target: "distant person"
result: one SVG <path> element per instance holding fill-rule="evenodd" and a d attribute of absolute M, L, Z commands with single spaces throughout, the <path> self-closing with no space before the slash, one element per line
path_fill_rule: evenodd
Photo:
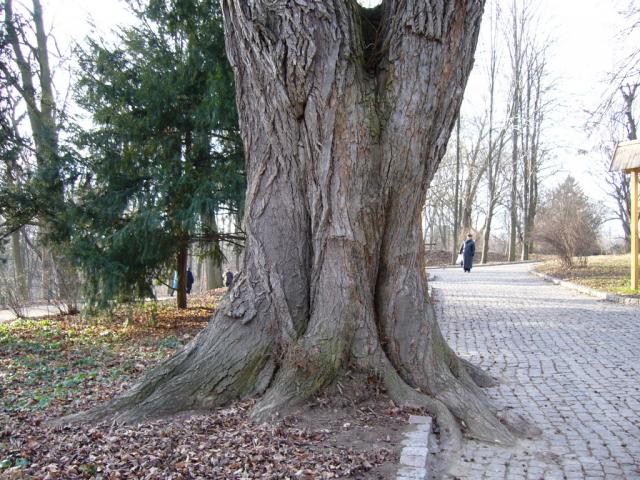
<path fill-rule="evenodd" d="M 225 275 L 225 286 L 229 288 L 232 286 L 234 278 L 233 272 L 229 271 L 227 271 Z"/>
<path fill-rule="evenodd" d="M 473 234 L 469 233 L 466 240 L 462 244 L 459 252 L 463 257 L 463 268 L 465 272 L 469 273 L 473 265 L 473 258 L 475 254 L 475 242 L 473 239 Z"/>
<path fill-rule="evenodd" d="M 191 268 L 187 269 L 186 278 L 186 293 L 189 294 L 191 293 L 192 287 L 194 283 L 194 277 L 190 269 Z"/>

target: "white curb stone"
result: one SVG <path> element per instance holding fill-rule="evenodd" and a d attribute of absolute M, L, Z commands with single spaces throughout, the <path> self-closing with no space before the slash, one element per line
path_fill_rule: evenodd
<path fill-rule="evenodd" d="M 400 465 L 397 473 L 396 480 L 425 480 L 427 477 L 428 442 L 431 429 L 431 417 L 411 415 L 409 419 L 409 427 L 408 431 L 404 433 L 404 438 L 401 443 L 403 447 L 400 458 Z"/>
<path fill-rule="evenodd" d="M 627 297 L 610 293 L 597 290 L 553 277 L 534 270 L 531 270 L 532 274 L 539 277 L 548 282 L 597 298 L 601 300 L 617 303 L 635 306 L 635 305 L 640 306 L 640 298 Z"/>

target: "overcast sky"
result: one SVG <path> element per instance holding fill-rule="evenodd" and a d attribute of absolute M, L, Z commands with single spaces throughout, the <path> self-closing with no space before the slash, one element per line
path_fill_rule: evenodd
<path fill-rule="evenodd" d="M 577 177 L 591 196 L 601 199 L 605 199 L 597 180 L 584 173 L 594 169 L 595 158 L 588 155 L 578 155 L 578 150 L 588 147 L 589 141 L 582 129 L 586 118 L 583 109 L 593 109 L 600 101 L 607 72 L 614 70 L 621 57 L 620 51 L 630 48 L 630 39 L 618 38 L 624 24 L 618 10 L 626 4 L 626 0 L 533 0 L 540 21 L 539 34 L 550 39 L 549 56 L 550 73 L 556 81 L 556 91 L 557 103 L 548 133 L 548 142 L 554 146 L 557 175 L 551 182 L 560 182 L 569 172 Z M 113 28 L 127 23 L 130 18 L 120 0 L 42 0 L 45 15 L 62 50 L 66 49 L 72 40 L 80 41 L 92 31 L 92 22 L 99 34 L 106 35 Z M 486 92 L 482 61 L 483 47 L 481 42 L 477 55 L 476 68 L 472 74 L 465 97 L 463 112 L 472 111 Z M 495 0 L 507 12 L 512 0 Z M 380 0 L 358 0 L 367 7 L 379 4 Z M 484 29 L 488 26 L 485 15 Z"/>

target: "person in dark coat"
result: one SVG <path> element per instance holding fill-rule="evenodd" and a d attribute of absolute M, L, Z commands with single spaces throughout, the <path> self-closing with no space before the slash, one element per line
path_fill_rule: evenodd
<path fill-rule="evenodd" d="M 463 255 L 463 267 L 465 272 L 470 272 L 473 265 L 473 258 L 475 254 L 475 242 L 471 233 L 469 233 L 466 240 L 463 243 L 460 249 L 459 253 Z"/>
<path fill-rule="evenodd" d="M 189 294 L 191 293 L 192 287 L 194 283 L 194 277 L 190 269 L 190 267 L 187 271 L 186 276 L 186 293 Z"/>
<path fill-rule="evenodd" d="M 225 275 L 225 286 L 229 288 L 232 286 L 233 282 L 233 276 L 234 278 L 233 272 L 229 271 L 227 271 Z"/>

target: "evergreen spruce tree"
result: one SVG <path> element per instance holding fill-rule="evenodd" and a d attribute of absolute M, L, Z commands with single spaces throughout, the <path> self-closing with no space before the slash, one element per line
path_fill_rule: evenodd
<path fill-rule="evenodd" d="M 189 245 L 197 241 L 210 243 L 212 251 L 220 251 L 215 242 L 237 236 L 218 232 L 210 226 L 216 214 L 241 212 L 244 193 L 244 165 L 234 97 L 233 75 L 225 55 L 221 11 L 217 0 L 131 0 L 129 5 L 140 21 L 138 26 L 121 30 L 115 46 L 91 39 L 79 55 L 78 103 L 90 113 L 94 127 L 77 135 L 77 144 L 84 157 L 77 165 L 72 226 L 68 232 L 72 256 L 78 260 L 85 272 L 91 300 L 101 302 L 149 295 L 153 278 L 171 279 L 173 270 L 178 273 L 178 307 L 186 307 L 186 271 Z"/>

